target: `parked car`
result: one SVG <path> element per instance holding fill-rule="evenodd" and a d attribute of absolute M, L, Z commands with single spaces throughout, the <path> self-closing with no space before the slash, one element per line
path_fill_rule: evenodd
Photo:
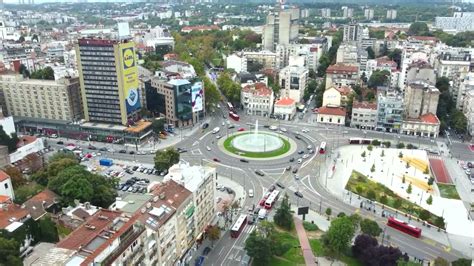
<path fill-rule="evenodd" d="M 238 131 L 240 132 L 245 131 L 245 128 L 239 128 Z"/>
<path fill-rule="evenodd" d="M 278 182 L 276 182 L 276 185 L 281 188 L 284 189 L 285 187 L 282 183 Z"/>
<path fill-rule="evenodd" d="M 295 167 L 292 172 L 294 174 L 296 174 L 298 172 L 298 168 Z"/>
<path fill-rule="evenodd" d="M 304 150 L 301 150 L 299 151 L 298 152 L 299 155 L 304 154 Z"/>
<path fill-rule="evenodd" d="M 295 158 L 290 158 L 289 162 L 294 162 L 295 160 Z"/>
<path fill-rule="evenodd" d="M 202 126 L 202 129 L 205 129 L 209 127 L 209 124 L 208 123 L 204 123 Z"/>
<path fill-rule="evenodd" d="M 297 197 L 302 198 L 303 198 L 303 196 L 301 192 L 297 191 L 294 193 Z"/>
<path fill-rule="evenodd" d="M 218 162 L 219 162 L 221 161 L 217 158 L 213 158 L 213 161 Z"/>
<path fill-rule="evenodd" d="M 288 166 L 285 168 L 286 170 L 287 171 L 291 170 L 291 166 Z"/>
<path fill-rule="evenodd" d="M 195 265 L 196 266 L 200 266 L 204 265 L 205 256 L 204 258 L 204 256 L 200 256 L 197 260 L 196 258 Z"/>
<path fill-rule="evenodd" d="M 62 141 L 58 141 L 57 144 L 59 145 L 63 145 L 65 143 Z"/>
<path fill-rule="evenodd" d="M 207 255 L 210 253 L 211 249 L 210 247 L 205 247 L 202 253 L 202 255 L 206 256 Z"/>
<path fill-rule="evenodd" d="M 127 153 L 126 150 L 119 150 L 119 153 Z"/>
<path fill-rule="evenodd" d="M 240 161 L 245 163 L 249 163 L 250 162 L 246 159 L 240 159 Z"/>
<path fill-rule="evenodd" d="M 262 171 L 258 170 L 256 170 L 255 173 L 260 176 L 264 176 L 264 173 Z"/>
<path fill-rule="evenodd" d="M 251 199 L 252 198 L 254 197 L 254 193 L 253 189 L 249 189 L 248 191 L 248 195 Z"/>

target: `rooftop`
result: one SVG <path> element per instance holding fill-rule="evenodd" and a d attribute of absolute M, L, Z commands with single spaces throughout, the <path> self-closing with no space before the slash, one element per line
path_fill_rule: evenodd
<path fill-rule="evenodd" d="M 327 68 L 326 73 L 337 74 L 352 73 L 350 74 L 357 73 L 358 73 L 358 68 L 357 66 L 342 64 L 337 64 L 331 65 Z"/>
<path fill-rule="evenodd" d="M 357 109 L 370 109 L 375 110 L 377 109 L 377 105 L 378 104 L 365 101 L 361 102 L 356 101 L 354 102 L 353 103 L 353 109 L 359 108 Z"/>
<path fill-rule="evenodd" d="M 282 106 L 280 105 L 288 106 L 293 105 L 295 104 L 295 100 L 294 100 L 290 98 L 285 98 L 281 99 L 277 101 L 276 101 L 275 105 L 279 105 Z"/>
<path fill-rule="evenodd" d="M 431 113 L 428 113 L 421 116 L 420 115 L 420 120 L 425 123 L 437 124 L 441 123 L 440 122 L 436 115 Z"/>
<path fill-rule="evenodd" d="M 165 181 L 171 179 L 175 181 L 180 184 L 183 184 L 186 189 L 192 192 L 197 191 L 200 186 L 207 177 L 215 172 L 215 168 L 208 167 L 202 166 L 192 166 L 188 163 L 182 162 L 174 165 L 169 169 L 169 173 L 165 177 Z"/>
<path fill-rule="evenodd" d="M 115 209 L 123 212 L 132 214 L 136 212 L 153 197 L 152 195 L 148 194 L 128 194 L 122 199 L 116 201 L 115 204 Z"/>
<path fill-rule="evenodd" d="M 22 208 L 18 205 L 11 203 L 3 203 L 1 208 L 0 209 L 0 229 L 6 229 L 10 224 L 21 221 L 27 218 L 28 212 L 25 208 Z"/>
<path fill-rule="evenodd" d="M 164 195 L 164 200 L 173 207 L 177 208 L 191 195 L 191 191 L 190 191 L 183 186 L 179 184 L 173 180 L 168 181 L 157 185 L 153 188 L 152 194 L 156 196 Z"/>
<path fill-rule="evenodd" d="M 345 86 L 343 86 L 341 87 L 334 88 L 342 95 L 348 95 L 353 91 L 351 87 Z"/>
<path fill-rule="evenodd" d="M 346 113 L 346 109 L 342 107 L 333 107 L 323 106 L 318 109 L 318 114 L 331 115 L 340 116 L 344 116 L 345 118 Z"/>
<path fill-rule="evenodd" d="M 45 189 L 34 196 L 25 202 L 24 204 L 29 212 L 32 218 L 35 220 L 39 219 L 41 217 L 46 213 L 46 209 L 50 207 L 57 202 L 58 195 L 57 195 L 49 189 Z"/>
<path fill-rule="evenodd" d="M 34 246 L 33 252 L 23 260 L 25 265 L 39 266 L 62 265 L 66 265 L 70 257 L 74 254 L 74 250 L 65 249 L 56 247 L 53 243 L 42 242 Z"/>
<path fill-rule="evenodd" d="M 258 82 L 258 83 L 246 85 L 243 89 L 242 87 L 242 91 L 247 93 L 251 93 L 255 96 L 271 96 L 273 92 L 270 88 L 267 87 L 264 83 Z"/>
<path fill-rule="evenodd" d="M 3 170 L 0 170 L 0 182 L 2 182 L 10 178 Z"/>

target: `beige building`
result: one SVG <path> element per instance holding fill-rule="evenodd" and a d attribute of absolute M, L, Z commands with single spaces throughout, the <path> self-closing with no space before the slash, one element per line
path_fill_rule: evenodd
<path fill-rule="evenodd" d="M 418 118 L 413 118 L 407 119 L 402 122 L 401 129 L 401 133 L 409 135 L 437 138 L 439 133 L 440 122 L 436 115 L 428 113 L 423 115 Z"/>
<path fill-rule="evenodd" d="M 332 87 L 351 86 L 359 84 L 359 70 L 358 66 L 349 65 L 343 64 L 335 64 L 328 67 L 326 71 L 326 88 Z"/>
<path fill-rule="evenodd" d="M 374 130 L 377 125 L 377 104 L 368 102 L 360 102 L 356 101 L 353 103 L 352 112 L 351 127 Z"/>
<path fill-rule="evenodd" d="M 276 69 L 277 67 L 277 53 L 266 50 L 261 50 L 263 51 L 253 51 L 243 52 L 243 55 L 246 59 L 246 71 L 248 67 L 248 66 L 257 63 L 262 65 L 264 69 Z"/>
<path fill-rule="evenodd" d="M 410 82 L 406 88 L 405 95 L 405 110 L 407 118 L 417 118 L 425 114 L 430 113 L 435 114 L 437 109 L 440 91 L 437 88 L 427 82 L 420 80 Z"/>
<path fill-rule="evenodd" d="M 3 93 L 8 113 L 13 116 L 46 119 L 69 121 L 77 121 L 83 118 L 80 87 L 78 78 L 64 78 L 57 80 L 48 80 L 26 79 L 19 75 L 0 75 L 0 89 Z"/>
<path fill-rule="evenodd" d="M 241 91 L 241 103 L 244 109 L 247 114 L 253 114 L 257 115 L 268 116 L 272 113 L 274 100 L 274 95 L 273 90 L 267 87 L 265 83 L 257 82 L 259 83 L 245 85 Z"/>
<path fill-rule="evenodd" d="M 299 27 L 298 22 L 300 15 L 300 10 L 297 8 L 291 8 L 287 9 L 279 9 L 275 12 L 267 16 L 266 24 L 264 26 L 262 36 L 262 42 L 263 48 L 267 50 L 274 51 L 277 44 L 288 45 L 293 41 L 297 39 Z"/>
<path fill-rule="evenodd" d="M 467 119 L 467 127 L 468 133 L 472 136 L 474 136 L 474 88 L 465 93 L 464 102 L 464 107 L 463 112 Z"/>
<path fill-rule="evenodd" d="M 275 116 L 284 120 L 291 120 L 296 114 L 296 101 L 290 98 L 284 98 L 279 100 L 278 99 L 275 103 L 274 108 L 274 114 Z"/>
<path fill-rule="evenodd" d="M 341 125 L 345 125 L 345 123 L 346 109 L 342 107 L 319 107 L 318 110 L 317 118 L 317 122 L 321 123 L 334 124 Z"/>
<path fill-rule="evenodd" d="M 344 86 L 340 87 L 334 88 L 336 87 L 327 88 L 323 94 L 323 102 L 322 106 L 338 107 L 343 106 L 344 108 L 347 104 L 350 95 L 353 91 L 350 87 Z"/>

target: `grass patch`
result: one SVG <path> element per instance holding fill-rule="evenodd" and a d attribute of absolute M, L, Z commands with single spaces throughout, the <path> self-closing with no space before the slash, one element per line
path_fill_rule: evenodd
<path fill-rule="evenodd" d="M 356 258 L 345 255 L 336 256 L 331 254 L 326 251 L 321 240 L 319 239 L 309 239 L 310 245 L 315 256 L 318 257 L 329 257 L 341 261 L 347 265 L 352 266 L 362 266 L 363 264 L 359 262 Z"/>
<path fill-rule="evenodd" d="M 301 250 L 299 247 L 300 244 L 298 239 L 294 233 L 288 232 L 283 232 L 277 231 L 276 236 L 278 242 L 281 243 L 286 243 L 290 246 L 291 246 L 288 251 L 284 253 L 281 257 L 282 258 L 293 263 L 300 263 L 304 264 L 304 258 L 302 254 Z"/>
<path fill-rule="evenodd" d="M 228 151 L 237 155 L 245 157 L 254 158 L 268 158 L 278 156 L 284 154 L 290 150 L 291 146 L 288 140 L 285 139 L 281 137 L 271 134 L 263 132 L 259 134 L 263 134 L 272 135 L 278 137 L 279 139 L 283 141 L 283 146 L 278 149 L 272 151 L 266 152 L 249 152 L 240 150 L 236 148 L 232 145 L 232 140 L 236 138 L 237 136 L 241 136 L 247 134 L 252 134 L 254 133 L 247 132 L 246 133 L 238 134 L 228 137 L 224 142 L 224 148 Z"/>
<path fill-rule="evenodd" d="M 303 221 L 303 226 L 306 231 L 317 231 L 319 229 L 317 225 L 316 224 L 305 221 Z"/>
<path fill-rule="evenodd" d="M 397 195 L 387 187 L 377 182 L 371 180 L 357 171 L 353 171 L 349 180 L 345 188 L 347 190 L 360 195 L 366 198 L 377 201 L 383 204 L 412 215 L 419 218 L 421 212 L 425 210 L 417 205 Z M 426 221 L 441 228 L 445 228 L 444 222 L 440 222 L 442 218 L 429 212 L 429 217 Z"/>
<path fill-rule="evenodd" d="M 58 223 L 57 226 L 58 233 L 61 239 L 62 238 L 63 238 L 69 235 L 72 231 L 72 230 Z"/>
<path fill-rule="evenodd" d="M 22 204 L 29 199 L 44 189 L 42 186 L 34 182 L 30 182 L 21 186 L 14 190 L 15 196 L 15 203 L 20 204 Z"/>
<path fill-rule="evenodd" d="M 456 186 L 451 184 L 437 183 L 437 185 L 440 191 L 441 197 L 451 199 L 460 199 L 460 197 L 456 189 Z"/>

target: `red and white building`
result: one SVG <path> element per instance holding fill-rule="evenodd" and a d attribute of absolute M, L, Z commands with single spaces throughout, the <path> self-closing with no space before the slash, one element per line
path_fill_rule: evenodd
<path fill-rule="evenodd" d="M 359 83 L 359 68 L 358 66 L 342 64 L 335 64 L 328 67 L 326 71 L 326 88 L 334 87 L 349 86 L 353 86 Z"/>
<path fill-rule="evenodd" d="M 322 123 L 341 125 L 345 125 L 346 109 L 342 107 L 335 107 L 323 106 L 318 109 L 317 120 L 317 122 Z"/>
<path fill-rule="evenodd" d="M 0 170 L 0 196 L 5 196 L 13 200 L 15 199 L 14 194 L 14 192 L 11 179 L 9 175 L 7 175 L 4 171 Z"/>
<path fill-rule="evenodd" d="M 418 118 L 412 119 L 406 119 L 402 122 L 401 129 L 401 133 L 409 135 L 437 138 L 439 133 L 440 123 L 439 119 L 435 114 L 431 113 L 427 113 L 422 115 Z"/>
<path fill-rule="evenodd" d="M 273 90 L 267 87 L 265 83 L 257 82 L 259 83 L 249 84 L 244 86 L 241 91 L 241 103 L 246 113 L 256 115 L 268 116 L 272 113 L 274 100 L 274 95 Z"/>
<path fill-rule="evenodd" d="M 285 120 L 291 120 L 296 114 L 296 101 L 290 98 L 285 98 L 278 100 L 275 102 L 274 109 L 274 114 L 276 117 L 280 117 Z"/>

